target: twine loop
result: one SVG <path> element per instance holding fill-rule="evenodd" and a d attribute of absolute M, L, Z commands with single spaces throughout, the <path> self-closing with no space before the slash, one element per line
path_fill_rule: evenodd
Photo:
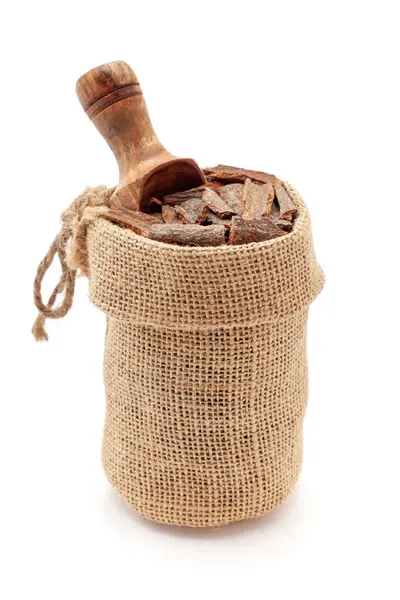
<path fill-rule="evenodd" d="M 86 232 L 88 223 L 107 210 L 109 201 L 114 189 L 103 186 L 99 186 L 95 188 L 89 188 L 76 198 L 69 207 L 61 216 L 61 229 L 50 246 L 45 256 L 38 266 L 34 284 L 34 301 L 39 313 L 32 328 L 32 333 L 37 341 L 48 340 L 48 336 L 44 326 L 47 318 L 58 319 L 64 317 L 72 307 L 76 278 L 78 269 L 86 276 L 88 268 L 86 246 Z M 61 275 L 47 302 L 43 302 L 42 289 L 42 283 L 45 275 L 57 254 L 59 259 L 61 268 Z M 56 308 L 54 305 L 58 297 L 64 294 L 60 304 Z"/>

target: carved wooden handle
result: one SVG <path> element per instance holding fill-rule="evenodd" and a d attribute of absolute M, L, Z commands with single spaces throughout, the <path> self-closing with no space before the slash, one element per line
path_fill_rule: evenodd
<path fill-rule="evenodd" d="M 177 159 L 164 148 L 154 132 L 140 86 L 134 71 L 125 62 L 119 61 L 97 67 L 84 75 L 78 80 L 76 88 L 78 97 L 86 113 L 109 144 L 118 162 L 120 174 L 119 185 L 111 200 L 111 204 L 136 210 L 145 207 L 152 195 L 165 194 L 200 185 L 204 182 L 204 175 L 196 163 L 190 159 Z"/>

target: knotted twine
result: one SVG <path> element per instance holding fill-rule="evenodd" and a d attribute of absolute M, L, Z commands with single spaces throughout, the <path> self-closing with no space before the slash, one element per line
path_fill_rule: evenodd
<path fill-rule="evenodd" d="M 95 188 L 88 188 L 74 200 L 67 210 L 61 214 L 61 229 L 50 246 L 48 251 L 38 267 L 34 283 L 34 301 L 39 313 L 32 327 L 32 332 L 36 341 L 48 341 L 48 335 L 45 329 L 45 322 L 46 318 L 57 319 L 64 317 L 69 311 L 72 305 L 78 268 L 83 275 L 87 275 L 87 268 L 86 231 L 88 223 L 99 216 L 107 210 L 110 198 L 115 188 L 108 188 L 104 186 L 99 186 Z M 42 283 L 45 275 L 57 254 L 61 267 L 61 276 L 46 304 L 43 300 L 42 291 Z M 56 299 L 64 293 L 60 306 L 54 307 Z"/>

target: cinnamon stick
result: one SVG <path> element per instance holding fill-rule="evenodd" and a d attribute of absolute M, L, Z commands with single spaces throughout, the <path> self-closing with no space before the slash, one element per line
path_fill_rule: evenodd
<path fill-rule="evenodd" d="M 176 206 L 175 211 L 178 217 L 183 223 L 188 224 L 202 224 L 206 220 L 208 211 L 206 206 L 202 199 L 203 198 L 192 198 L 187 200 L 181 204 Z"/>
<path fill-rule="evenodd" d="M 105 219 L 115 223 L 119 225 L 130 229 L 136 233 L 145 236 L 147 236 L 150 230 L 153 225 L 162 223 L 162 219 L 161 214 L 157 214 L 155 213 L 149 214 L 137 211 L 132 211 L 125 209 L 120 209 L 112 206 L 109 210 L 101 215 Z"/>
<path fill-rule="evenodd" d="M 295 217 L 297 213 L 297 209 L 290 197 L 283 186 L 279 184 L 274 185 L 275 191 L 280 210 L 280 219 L 286 219 Z"/>
<path fill-rule="evenodd" d="M 185 201 L 190 199 L 197 198 L 201 198 L 205 190 L 205 186 L 199 186 L 191 189 L 178 192 L 164 196 L 163 203 L 172 205 L 176 204 L 180 204 Z"/>
<path fill-rule="evenodd" d="M 235 213 L 225 201 L 214 191 L 210 189 L 206 189 L 202 197 L 202 201 L 207 208 L 220 217 L 229 217 L 234 215 Z"/>
<path fill-rule="evenodd" d="M 283 230 L 284 232 L 289 233 L 293 230 L 293 223 L 290 221 L 286 219 L 279 219 L 275 221 L 275 224 Z"/>
<path fill-rule="evenodd" d="M 236 216 L 232 218 L 232 222 L 230 227 L 230 231 L 228 240 L 228 244 L 233 245 L 238 245 L 269 240 L 285 235 L 285 234 L 268 216 L 261 219 L 246 220 Z"/>
<path fill-rule="evenodd" d="M 225 227 L 222 225 L 215 225 L 203 226 L 195 224 L 179 224 L 169 225 L 165 224 L 159 225 L 157 224 L 152 227 L 148 235 L 149 239 L 155 240 L 166 243 L 190 246 L 217 246 L 225 244 Z"/>
<path fill-rule="evenodd" d="M 222 187 L 217 190 L 218 195 L 222 198 L 235 214 L 242 215 L 243 211 L 243 184 L 237 183 L 229 184 Z"/>
<path fill-rule="evenodd" d="M 274 193 L 272 184 L 268 182 L 268 183 L 262 185 L 254 183 L 249 179 L 246 179 L 243 192 L 243 218 L 248 220 L 257 219 L 270 214 L 272 205 L 274 198 Z"/>
<path fill-rule="evenodd" d="M 272 174 L 258 171 L 244 169 L 226 165 L 218 165 L 215 167 L 202 169 L 206 177 L 207 181 L 224 181 L 234 183 L 244 183 L 247 177 L 260 183 L 281 183 L 281 181 Z"/>

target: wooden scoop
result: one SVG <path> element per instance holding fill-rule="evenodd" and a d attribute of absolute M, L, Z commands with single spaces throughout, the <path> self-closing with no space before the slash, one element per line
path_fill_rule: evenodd
<path fill-rule="evenodd" d="M 125 208 L 136 211 L 146 209 L 151 198 L 184 190 L 199 186 L 205 183 L 203 172 L 194 160 L 177 158 L 172 155 L 162 146 L 153 129 L 139 83 L 133 70 L 125 62 L 119 61 L 99 66 L 85 74 L 77 81 L 76 89 L 78 97 L 86 113 L 109 144 L 117 160 L 120 174 L 119 184 L 110 201 L 111 205 Z"/>

